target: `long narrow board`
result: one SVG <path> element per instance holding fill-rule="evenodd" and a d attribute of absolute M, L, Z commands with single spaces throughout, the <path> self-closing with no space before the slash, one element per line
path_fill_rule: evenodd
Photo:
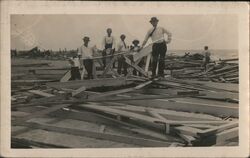
<path fill-rule="evenodd" d="M 116 79 L 110 78 L 102 79 L 84 80 L 80 80 L 64 82 L 55 82 L 47 83 L 46 85 L 50 87 L 52 87 L 58 89 L 65 88 L 74 89 L 78 89 L 78 88 L 83 86 L 87 88 L 86 89 L 97 87 L 112 86 L 120 86 L 127 85 L 133 83 L 132 81 L 126 81 L 126 78 L 121 77 L 119 78 L 114 78 Z"/>
<path fill-rule="evenodd" d="M 139 53 L 136 53 L 133 57 L 134 61 L 138 61 L 137 60 L 142 58 L 142 57 L 146 56 L 152 52 L 152 48 L 153 44 L 150 44 L 148 45 L 142 49 Z"/>

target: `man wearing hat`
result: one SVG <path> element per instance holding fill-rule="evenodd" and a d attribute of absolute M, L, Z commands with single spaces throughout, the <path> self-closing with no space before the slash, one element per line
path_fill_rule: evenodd
<path fill-rule="evenodd" d="M 87 79 L 93 79 L 92 68 L 93 70 L 93 57 L 94 49 L 96 48 L 92 47 L 89 47 L 89 43 L 90 39 L 88 36 L 85 36 L 83 39 L 84 44 L 78 49 L 78 54 L 82 61 L 82 63 L 84 66 L 88 74 L 87 77 Z"/>
<path fill-rule="evenodd" d="M 164 77 L 165 62 L 165 55 L 167 51 L 167 44 L 171 42 L 171 33 L 164 28 L 162 27 L 157 26 L 159 21 L 156 17 L 152 17 L 150 21 L 149 21 L 153 27 L 149 29 L 142 44 L 142 48 L 144 47 L 150 37 L 151 39 L 153 44 L 152 49 L 152 58 L 153 56 L 152 63 L 152 78 L 155 78 L 156 76 L 156 71 L 158 62 L 159 62 L 158 69 L 158 73 L 159 77 Z M 164 38 L 164 34 L 167 34 L 168 37 L 167 42 Z"/>
<path fill-rule="evenodd" d="M 107 34 L 108 35 L 104 36 L 102 43 L 103 49 L 102 56 L 103 54 L 103 62 L 104 68 L 106 67 L 107 55 L 113 55 L 113 54 L 115 50 L 115 38 L 110 34 L 112 34 L 112 30 L 113 29 L 109 28 L 107 30 Z"/>
<path fill-rule="evenodd" d="M 117 71 L 119 75 L 124 74 L 125 77 L 127 74 L 127 68 L 128 66 L 123 55 L 119 55 L 118 57 L 117 55 L 118 65 Z M 127 46 L 125 41 L 126 37 L 123 33 L 120 37 L 121 40 L 118 42 L 117 47 L 117 52 L 120 53 L 128 51 L 128 46 Z M 123 73 L 122 71 L 123 68 Z"/>

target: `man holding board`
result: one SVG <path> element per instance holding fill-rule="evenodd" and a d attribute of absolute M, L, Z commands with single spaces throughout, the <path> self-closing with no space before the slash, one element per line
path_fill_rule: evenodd
<path fill-rule="evenodd" d="M 150 21 L 149 21 L 153 27 L 149 29 L 142 44 L 142 48 L 144 47 L 150 37 L 151 39 L 153 44 L 152 49 L 152 58 L 153 56 L 152 63 L 152 78 L 154 78 L 156 77 L 156 73 L 157 65 L 158 65 L 158 73 L 159 77 L 164 77 L 164 73 L 165 65 L 164 60 L 165 62 L 165 55 L 167 51 L 167 44 L 171 42 L 171 34 L 169 31 L 162 27 L 157 26 L 159 21 L 156 17 L 152 17 Z M 167 42 L 164 38 L 164 34 L 167 34 L 168 37 Z M 159 65 L 157 64 L 159 63 Z"/>

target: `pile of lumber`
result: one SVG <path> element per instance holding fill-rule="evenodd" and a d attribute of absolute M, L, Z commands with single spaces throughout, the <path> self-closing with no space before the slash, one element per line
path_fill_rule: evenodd
<path fill-rule="evenodd" d="M 191 56 L 185 57 L 187 56 L 183 57 L 167 57 L 166 61 L 165 61 L 167 69 L 171 70 L 171 73 L 173 77 L 181 79 L 192 79 L 206 81 L 220 82 L 229 83 L 238 83 L 239 81 L 239 71 L 238 58 L 221 60 L 217 61 L 212 61 L 207 65 L 206 69 L 202 66 L 203 62 L 203 60 L 198 59 Z"/>
<path fill-rule="evenodd" d="M 49 142 L 32 137 L 29 137 L 29 133 L 36 129 L 40 131 L 39 135 L 57 133 L 70 135 L 73 139 L 77 137 L 92 139 L 100 141 L 98 146 L 105 147 L 109 147 L 103 142 L 108 141 L 115 142 L 118 147 L 120 145 L 132 147 L 141 147 L 202 146 L 225 145 L 238 145 L 238 121 L 237 117 L 238 109 L 229 105 L 234 103 L 227 102 L 228 106 L 214 105 L 216 98 L 202 94 L 203 92 L 210 91 L 216 95 L 216 91 L 232 95 L 238 92 L 231 92 L 230 90 L 216 88 L 181 80 L 168 79 L 166 80 L 137 80 L 134 78 L 119 78 L 111 79 L 100 79 L 76 81 L 58 82 L 49 82 L 44 85 L 32 86 L 28 86 L 20 85 L 12 89 L 12 143 L 13 147 L 20 147 L 20 143 L 25 145 L 25 148 L 32 147 L 54 147 L 58 148 L 73 147 L 84 147 L 81 145 L 72 145 L 66 143 L 62 146 L 56 142 Z M 180 98 L 185 98 L 193 100 L 192 105 L 198 104 L 200 106 L 189 106 L 187 101 L 180 105 Z M 66 124 L 69 119 L 74 121 L 70 123 L 72 124 L 81 122 L 84 128 Z M 214 101 L 210 104 L 195 103 L 196 100 L 202 101 L 208 99 Z M 225 114 L 223 118 L 218 114 L 214 113 L 214 111 Z M 179 105 L 171 107 L 173 103 Z M 98 130 L 91 130 L 95 126 Z M 125 82 L 131 82 L 129 85 Z M 224 99 L 219 102 L 225 102 Z M 90 124 L 90 128 L 86 126 Z M 97 147 L 96 143 L 93 147 Z M 105 145 L 101 146 L 102 142 Z M 160 104 L 164 101 L 164 104 Z"/>

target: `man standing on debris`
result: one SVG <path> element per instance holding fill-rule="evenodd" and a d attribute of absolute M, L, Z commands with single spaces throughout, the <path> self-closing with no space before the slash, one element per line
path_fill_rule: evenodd
<path fill-rule="evenodd" d="M 85 36 L 83 39 L 84 44 L 78 49 L 78 55 L 80 56 L 82 63 L 84 66 L 88 74 L 87 77 L 87 79 L 93 79 L 93 73 L 92 75 L 93 65 L 93 57 L 94 49 L 95 49 L 94 47 L 90 47 L 88 46 L 90 39 L 89 37 Z"/>
<path fill-rule="evenodd" d="M 159 77 L 164 77 L 165 61 L 165 55 L 167 51 L 167 44 L 171 42 L 171 33 L 164 28 L 162 27 L 157 26 L 159 21 L 156 17 L 152 17 L 150 21 L 149 21 L 153 27 L 148 31 L 142 44 L 142 48 L 144 47 L 150 37 L 152 40 L 153 45 L 152 48 L 152 78 L 154 78 L 156 77 L 156 73 L 157 65 L 159 62 L 158 69 L 158 73 Z M 164 38 L 164 34 L 167 34 L 168 37 L 167 42 Z"/>
<path fill-rule="evenodd" d="M 204 49 L 203 53 L 204 57 L 203 61 L 203 65 L 205 72 L 207 69 L 207 65 L 209 64 L 210 60 L 211 53 L 210 52 L 208 49 L 208 46 L 205 46 Z"/>
<path fill-rule="evenodd" d="M 107 30 L 107 34 L 108 35 L 104 36 L 102 43 L 103 47 L 103 51 L 102 53 L 103 59 L 102 59 L 104 67 L 105 69 L 106 65 L 107 57 L 105 56 L 109 55 L 113 55 L 115 50 L 115 38 L 110 34 L 112 34 L 112 30 L 113 29 L 109 28 Z M 109 59 L 113 59 L 111 58 L 113 57 L 109 58 Z M 115 65 L 114 63 L 113 68 Z"/>
<path fill-rule="evenodd" d="M 123 67 L 123 73 L 126 77 L 127 73 L 127 62 L 126 64 L 125 59 L 123 55 L 118 55 L 118 67 L 117 71 L 119 75 L 121 75 L 122 69 Z M 117 48 L 117 52 L 120 53 L 128 51 L 128 48 L 125 42 L 125 39 L 126 37 L 123 33 L 120 37 L 121 41 L 118 43 Z"/>

